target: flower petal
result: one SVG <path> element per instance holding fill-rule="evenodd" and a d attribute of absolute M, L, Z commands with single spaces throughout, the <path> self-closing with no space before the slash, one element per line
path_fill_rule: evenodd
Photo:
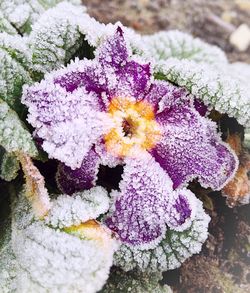
<path fill-rule="evenodd" d="M 107 38 L 100 47 L 96 50 L 96 59 L 102 64 L 104 72 L 105 72 L 106 80 L 109 90 L 108 95 L 109 99 L 116 97 L 134 97 L 135 99 L 143 97 L 148 90 L 150 84 L 151 70 L 150 63 L 144 64 L 135 60 L 130 60 L 132 53 L 130 48 L 124 38 L 122 29 L 118 27 L 115 34 Z"/>
<path fill-rule="evenodd" d="M 171 228 L 179 231 L 185 229 L 190 225 L 193 213 L 193 205 L 187 196 L 193 196 L 191 192 L 186 190 L 176 191 L 173 192 L 172 183 L 169 177 L 154 159 L 148 153 L 139 158 L 129 159 L 125 160 L 126 165 L 124 168 L 123 179 L 120 185 L 120 192 L 113 191 L 112 195 L 115 200 L 114 205 L 111 210 L 113 213 L 106 219 L 106 223 L 113 231 L 117 232 L 120 237 L 121 241 L 130 245 L 135 245 L 145 249 L 153 248 L 159 243 L 164 235 L 166 228 L 166 222 Z"/>
<path fill-rule="evenodd" d="M 115 203 L 113 209 L 113 214 L 105 221 L 109 228 L 118 233 L 122 242 L 123 242 L 133 245 L 150 245 L 155 246 L 161 239 L 165 231 L 165 225 L 163 216 L 165 207 L 165 197 L 168 193 L 166 189 L 171 188 L 171 181 L 165 173 L 155 161 L 152 157 L 148 160 L 144 158 L 142 159 L 125 159 L 126 165 L 124 168 L 123 179 L 120 184 L 120 192 L 115 191 L 111 193 L 115 199 Z"/>
<path fill-rule="evenodd" d="M 51 158 L 57 159 L 73 169 L 81 166 L 82 160 L 95 142 L 112 127 L 111 123 L 106 113 L 98 111 L 98 97 L 92 93 L 87 93 L 84 88 L 79 88 L 73 92 L 69 92 L 64 88 L 54 83 L 53 73 L 40 83 L 24 89 L 23 102 L 29 109 L 28 121 L 36 128 L 36 135 L 43 140 L 42 147 L 48 153 Z"/>
<path fill-rule="evenodd" d="M 200 184 L 205 188 L 210 187 L 216 190 L 220 190 L 233 176 L 238 166 L 238 161 L 234 153 L 227 144 L 223 142 L 217 133 L 216 124 L 207 118 L 203 117 L 195 110 L 191 104 L 186 103 L 172 108 L 157 115 L 156 119 L 163 126 L 163 138 L 151 152 L 155 159 L 167 172 L 173 181 L 175 188 L 184 185 L 191 180 L 198 177 Z"/>
<path fill-rule="evenodd" d="M 72 194 L 75 192 L 84 190 L 93 187 L 97 179 L 97 175 L 99 168 L 100 158 L 95 151 L 91 149 L 84 158 L 82 162 L 81 167 L 74 170 L 62 163 L 59 163 L 56 178 L 59 189 L 64 193 L 68 194 Z"/>

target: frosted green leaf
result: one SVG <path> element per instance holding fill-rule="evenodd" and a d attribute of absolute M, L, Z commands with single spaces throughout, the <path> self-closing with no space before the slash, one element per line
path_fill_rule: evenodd
<path fill-rule="evenodd" d="M 13 152 L 20 151 L 28 154 L 31 156 L 37 156 L 37 151 L 35 145 L 32 139 L 31 135 L 28 130 L 26 130 L 24 126 L 15 112 L 8 106 L 6 102 L 0 100 L 0 145 L 8 152 Z"/>
<path fill-rule="evenodd" d="M 0 9 L 8 22 L 20 33 L 28 33 L 31 31 L 31 27 L 34 22 L 37 21 L 41 14 L 45 12 L 45 10 L 55 5 L 62 1 L 58 0 L 2 0 L 0 3 Z M 70 1 L 75 4 L 81 4 L 76 0 Z"/>
<path fill-rule="evenodd" d="M 206 239 L 208 234 L 207 229 L 210 218 L 204 211 L 202 207 L 202 202 L 197 199 L 197 208 L 195 217 L 189 229 L 179 232 L 173 230 L 167 229 L 164 239 L 159 244 L 155 249 L 142 249 L 124 244 L 120 248 L 115 255 L 114 265 L 121 267 L 123 270 L 127 271 L 135 269 L 145 272 L 157 272 L 171 270 L 177 268 L 188 258 L 194 254 L 200 252 L 202 245 Z"/>
<path fill-rule="evenodd" d="M 20 169 L 19 161 L 18 160 L 16 156 L 12 153 L 10 153 L 4 152 L 4 153 L 1 159 L 0 166 L 0 178 L 6 181 L 10 181 L 14 180 L 17 176 Z"/>
<path fill-rule="evenodd" d="M 229 74 L 224 73 L 231 70 L 231 66 L 226 66 L 219 71 L 208 64 L 199 64 L 193 61 L 185 60 L 180 60 L 173 58 L 171 58 L 166 61 L 161 62 L 155 66 L 155 76 L 159 79 L 165 79 L 184 87 L 194 95 L 201 99 L 205 104 L 221 113 L 225 113 L 232 117 L 236 118 L 240 124 L 249 128 L 250 122 L 250 95 L 249 86 L 247 86 L 239 79 L 234 78 Z"/>
<path fill-rule="evenodd" d="M 112 264 L 112 257 L 117 245 L 116 241 L 111 238 L 111 233 L 109 232 L 102 238 L 107 240 L 103 242 L 93 236 L 86 239 L 82 239 L 46 225 L 43 221 L 35 220 L 35 216 L 23 193 L 21 193 L 12 207 L 12 224 L 11 243 L 15 257 L 14 272 L 16 272 L 11 281 L 8 277 L 11 272 L 6 269 L 5 277 L 17 290 L 17 292 L 37 292 L 42 293 L 53 292 L 83 292 L 83 288 L 85 293 L 94 293 L 101 289 L 108 277 L 109 271 Z M 12 292 L 7 290 L 6 292 Z"/>
<path fill-rule="evenodd" d="M 34 69 L 44 73 L 51 70 L 59 68 L 63 65 L 65 65 L 79 49 L 80 47 L 84 47 L 84 37 L 79 30 L 79 24 L 84 18 L 84 13 L 85 9 L 82 7 L 74 6 L 66 1 L 45 12 L 34 26 L 30 35 L 29 43 L 32 53 L 32 60 L 34 65 Z"/>
<path fill-rule="evenodd" d="M 0 32 L 5 32 L 11 34 L 17 34 L 17 31 L 16 30 L 5 17 L 1 11 L 0 12 Z"/>
<path fill-rule="evenodd" d="M 0 65 L 1 69 L 0 74 L 0 98 L 4 100 L 13 108 L 17 111 L 20 112 L 22 108 L 20 100 L 22 89 L 23 83 L 31 83 L 31 78 L 27 70 L 30 65 L 29 49 L 26 44 L 26 39 L 21 37 L 17 35 L 10 35 L 6 33 L 0 33 Z"/>
<path fill-rule="evenodd" d="M 158 293 L 173 293 L 170 287 L 166 285 L 160 285 L 159 282 L 162 278 L 162 274 L 160 273 L 148 274 L 135 271 L 125 272 L 115 267 L 111 272 L 110 277 L 107 282 L 103 289 L 100 293 Z"/>
<path fill-rule="evenodd" d="M 68 227 L 74 225 L 78 225 L 90 219 L 95 219 L 101 214 L 107 213 L 109 206 L 109 198 L 105 189 L 101 187 L 95 187 L 90 190 L 86 190 L 82 192 L 77 192 L 72 195 L 61 195 L 57 197 L 57 199 L 52 201 L 52 207 L 45 221 L 50 225 L 56 228 L 59 227 L 59 228 Z"/>
<path fill-rule="evenodd" d="M 142 41 L 148 51 L 150 56 L 156 61 L 165 60 L 171 57 L 179 59 L 185 59 L 192 60 L 198 63 L 208 63 L 217 65 L 223 63 L 227 63 L 227 59 L 225 53 L 219 48 L 215 46 L 208 44 L 203 41 L 188 34 L 175 30 L 173 31 L 164 31 L 151 35 L 142 37 Z"/>

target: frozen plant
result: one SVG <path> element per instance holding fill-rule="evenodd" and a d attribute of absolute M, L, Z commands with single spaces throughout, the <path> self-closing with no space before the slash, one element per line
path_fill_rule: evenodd
<path fill-rule="evenodd" d="M 230 189 L 230 195 L 226 191 L 238 175 L 239 153 L 229 139 L 223 141 L 214 113 L 227 115 L 245 127 L 249 127 L 250 119 L 249 91 L 247 81 L 250 69 L 244 66 L 245 77 L 239 78 L 231 72 L 231 68 L 240 70 L 240 64 L 229 64 L 224 53 L 219 49 L 178 31 L 161 32 L 151 36 L 141 36 L 120 23 L 104 25 L 91 18 L 77 1 L 64 2 L 56 1 L 2 1 L 0 19 L 0 64 L 2 69 L 0 75 L 0 177 L 8 182 L 5 197 L 0 203 L 4 207 L 10 203 L 8 221 L 0 230 L 2 242 L 0 246 L 0 292 L 96 292 L 103 288 L 103 292 L 169 292 L 171 288 L 159 284 L 163 271 L 179 267 L 188 257 L 199 252 L 208 235 L 208 226 L 210 219 L 194 189 L 189 188 L 191 183 L 210 190 L 223 191 L 231 204 L 246 203 L 249 198 L 249 189 L 239 196 Z M 117 187 L 114 179 L 107 185 L 101 172 L 105 166 L 105 172 L 119 169 L 121 174 Z M 145 279 L 150 280 L 147 287 L 144 283 Z"/>

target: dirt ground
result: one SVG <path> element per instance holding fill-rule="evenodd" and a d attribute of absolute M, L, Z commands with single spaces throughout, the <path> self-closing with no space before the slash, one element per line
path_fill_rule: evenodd
<path fill-rule="evenodd" d="M 83 4 L 87 7 L 89 14 L 93 16 L 100 21 L 106 23 L 120 21 L 125 25 L 129 26 L 144 34 L 150 34 L 160 30 L 177 29 L 190 33 L 222 48 L 227 54 L 230 61 L 242 61 L 250 63 L 250 47 L 240 52 L 235 45 L 231 45 L 229 39 L 231 34 L 242 24 L 250 25 L 250 0 L 151 0 L 115 0 L 82 0 Z M 164 281 L 173 287 L 175 292 L 188 293 L 205 293 L 209 292 L 216 293 L 246 293 L 250 291 L 250 205 L 230 209 L 225 204 L 225 199 L 218 193 L 211 193 L 204 196 L 201 191 L 200 195 L 205 203 L 206 210 L 212 218 L 210 225 L 210 235 L 203 247 L 202 253 L 187 260 L 180 269 L 164 273 Z"/>

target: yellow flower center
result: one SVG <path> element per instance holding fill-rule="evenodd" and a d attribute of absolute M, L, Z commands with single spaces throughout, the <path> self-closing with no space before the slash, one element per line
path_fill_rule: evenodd
<path fill-rule="evenodd" d="M 136 156 L 137 150 L 148 150 L 154 147 L 159 140 L 161 135 L 160 126 L 155 120 L 154 111 L 152 105 L 147 102 L 143 101 L 136 102 L 129 98 L 121 98 L 113 98 L 109 106 L 108 112 L 111 116 L 115 125 L 105 137 L 105 144 L 108 152 L 111 152 L 113 155 L 122 157 L 129 156 Z"/>

